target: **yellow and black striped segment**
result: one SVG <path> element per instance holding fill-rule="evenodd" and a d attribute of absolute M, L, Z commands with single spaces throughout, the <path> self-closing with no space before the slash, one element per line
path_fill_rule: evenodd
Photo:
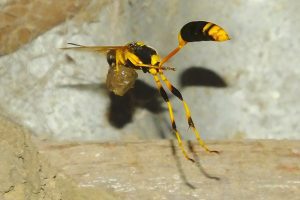
<path fill-rule="evenodd" d="M 225 30 L 221 27 L 213 23 L 204 21 L 193 21 L 184 25 L 181 29 L 178 35 L 178 47 L 177 47 L 172 51 L 164 58 L 161 61 L 159 66 L 163 66 L 163 64 L 169 60 L 172 57 L 189 42 L 210 41 L 216 41 L 220 42 L 225 41 L 230 39 L 229 36 Z"/>
<path fill-rule="evenodd" d="M 186 24 L 182 27 L 179 34 L 178 35 L 179 44 L 190 42 L 207 41 L 224 41 L 229 40 L 229 37 L 225 30 L 219 26 L 215 24 L 210 22 L 200 21 L 194 21 Z"/>
<path fill-rule="evenodd" d="M 190 158 L 183 145 L 181 137 L 179 132 L 177 129 L 177 128 L 173 112 L 173 109 L 170 101 L 169 100 L 168 96 L 161 83 L 159 78 L 157 74 L 158 74 L 156 69 L 150 69 L 149 71 L 153 76 L 157 87 L 162 97 L 167 104 L 169 112 L 170 119 L 171 121 L 171 125 L 174 132 L 178 141 L 179 146 L 182 152 L 186 159 L 191 160 L 189 161 L 195 162 L 194 159 Z"/>
<path fill-rule="evenodd" d="M 148 72 L 150 68 L 160 69 L 158 68 L 160 68 L 164 70 L 175 70 L 175 69 L 171 67 L 167 67 L 163 66 L 159 67 L 160 57 L 156 51 L 152 48 L 146 45 L 142 42 L 133 42 L 126 45 L 128 48 L 122 53 L 124 54 L 119 56 L 124 57 L 122 58 L 116 58 L 120 60 L 124 58 L 124 62 L 125 65 L 136 69 L 142 69 L 144 73 L 145 72 Z"/>
<path fill-rule="evenodd" d="M 204 148 L 207 152 L 214 153 L 219 153 L 219 152 L 214 150 L 210 150 L 205 143 L 201 138 L 199 131 L 196 128 L 192 119 L 190 110 L 185 100 L 184 100 L 182 95 L 177 88 L 172 85 L 171 83 L 163 73 L 161 69 L 159 72 L 159 76 L 160 75 L 162 81 L 164 81 L 167 87 L 172 94 L 182 101 L 185 112 L 186 117 L 189 127 L 191 127 L 200 146 Z"/>
<path fill-rule="evenodd" d="M 157 53 L 154 49 L 146 45 L 142 42 L 133 42 L 126 45 L 128 47 L 124 54 L 125 63 L 124 64 L 131 67 L 136 68 L 142 69 L 145 72 L 149 71 L 147 69 L 142 67 L 153 68 L 157 68 L 157 65 L 160 59 L 159 55 Z"/>
<path fill-rule="evenodd" d="M 193 161 L 195 161 L 189 157 L 183 146 L 180 134 L 177 129 L 175 121 L 172 107 L 168 97 L 164 89 L 161 84 L 160 79 L 163 81 L 171 93 L 177 97 L 180 101 L 182 101 L 188 125 L 191 127 L 200 146 L 204 148 L 207 152 L 214 153 L 219 153 L 218 151 L 212 150 L 209 149 L 201 137 L 199 132 L 196 128 L 193 121 L 191 116 L 191 112 L 188 106 L 179 90 L 171 84 L 171 83 L 163 73 L 163 70 L 151 69 L 148 71 L 153 75 L 158 89 L 165 102 L 167 103 L 171 122 L 172 128 L 175 133 L 180 147 L 184 155 L 188 160 Z"/>

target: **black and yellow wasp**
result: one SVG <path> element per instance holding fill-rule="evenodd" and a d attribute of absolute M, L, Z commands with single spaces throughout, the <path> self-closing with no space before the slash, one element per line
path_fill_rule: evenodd
<path fill-rule="evenodd" d="M 167 104 L 169 112 L 172 128 L 177 138 L 180 148 L 187 159 L 191 161 L 195 161 L 189 157 L 182 143 L 181 137 L 176 127 L 172 106 L 166 93 L 162 85 L 163 81 L 170 92 L 182 101 L 189 127 L 191 127 L 201 147 L 202 147 L 208 152 L 218 153 L 218 151 L 210 150 L 201 138 L 199 133 L 195 126 L 191 116 L 191 113 L 189 108 L 178 89 L 173 86 L 164 74 L 164 70 L 175 70 L 174 68 L 165 66 L 165 63 L 189 42 L 206 41 L 225 41 L 230 39 L 224 29 L 217 25 L 209 22 L 201 21 L 193 21 L 184 25 L 181 29 L 178 35 L 178 46 L 165 57 L 162 60 L 156 51 L 142 42 L 132 42 L 122 46 L 84 46 L 72 43 L 67 43 L 77 47 L 68 47 L 62 49 L 69 49 L 93 51 L 100 53 L 105 53 L 107 57 L 107 61 L 110 67 L 108 73 L 106 82 L 107 88 L 117 95 L 123 96 L 130 88 L 132 88 L 137 77 L 136 70 L 141 70 L 145 73 L 151 74 L 162 97 Z"/>

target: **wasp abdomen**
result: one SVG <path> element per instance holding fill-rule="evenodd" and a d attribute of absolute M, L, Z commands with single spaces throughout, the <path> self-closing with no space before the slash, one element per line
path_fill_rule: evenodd
<path fill-rule="evenodd" d="M 186 42 L 207 41 L 224 41 L 229 39 L 229 37 L 225 30 L 219 26 L 210 22 L 200 21 L 194 21 L 188 23 L 183 26 L 179 34 L 180 39 Z"/>

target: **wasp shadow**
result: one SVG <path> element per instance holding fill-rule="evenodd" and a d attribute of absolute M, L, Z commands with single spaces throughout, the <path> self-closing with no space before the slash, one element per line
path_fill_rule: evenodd
<path fill-rule="evenodd" d="M 135 111 L 138 108 L 148 109 L 147 110 L 153 113 L 158 113 L 162 112 L 166 110 L 163 106 L 164 103 L 159 93 L 155 87 L 150 86 L 144 82 L 140 80 L 136 80 L 135 86 L 131 89 L 123 96 L 118 96 L 111 92 L 108 93 L 110 104 L 107 111 L 107 115 L 109 123 L 114 127 L 120 129 L 129 123 L 132 122 Z M 227 87 L 225 80 L 219 75 L 215 72 L 207 68 L 201 67 L 192 66 L 184 71 L 180 76 L 180 87 L 197 86 L 202 86 L 222 88 Z M 100 90 L 107 91 L 105 84 L 92 83 L 90 84 L 62 85 L 59 87 L 67 87 L 85 91 L 99 92 Z M 162 127 L 160 131 L 160 138 L 167 138 L 163 133 Z"/>
<path fill-rule="evenodd" d="M 212 179 L 218 181 L 220 180 L 220 178 L 216 176 L 211 175 L 205 170 L 201 164 L 200 160 L 198 155 L 194 149 L 193 145 L 191 141 L 187 141 L 189 150 L 193 155 L 193 158 L 197 167 L 203 175 L 207 178 Z"/>
<path fill-rule="evenodd" d="M 192 189 L 196 189 L 196 187 L 192 184 L 189 182 L 183 169 L 183 167 L 181 163 L 178 155 L 176 151 L 176 147 L 174 141 L 175 140 L 170 140 L 170 143 L 172 154 L 175 160 L 176 164 L 180 177 L 186 186 L 187 186 Z"/>
<path fill-rule="evenodd" d="M 215 72 L 211 70 L 204 67 L 203 67 L 192 66 L 185 70 L 184 70 L 180 76 L 179 82 L 181 87 L 194 86 L 204 86 L 209 87 L 224 88 L 228 86 L 225 80 L 219 75 Z"/>
<path fill-rule="evenodd" d="M 75 89 L 81 91 L 89 91 L 97 93 L 102 89 L 104 88 L 98 83 L 80 83 L 78 84 L 61 84 L 56 87 L 61 88 L 66 88 Z"/>
<path fill-rule="evenodd" d="M 191 189 L 196 189 L 196 186 L 189 182 L 185 172 L 184 172 L 182 164 L 180 161 L 179 155 L 177 154 L 176 147 L 174 140 L 170 140 L 170 144 L 173 157 L 174 157 L 179 174 L 184 184 Z M 206 178 L 211 179 L 216 181 L 220 181 L 220 178 L 216 176 L 210 175 L 203 167 L 200 162 L 199 156 L 198 156 L 193 147 L 193 145 L 191 141 L 188 141 L 188 147 L 193 156 L 194 163 L 199 170 Z M 185 162 L 190 162 L 186 160 Z"/>
<path fill-rule="evenodd" d="M 130 89 L 124 96 L 118 96 L 111 92 L 109 94 L 110 101 L 110 105 L 108 109 L 108 117 L 109 123 L 113 126 L 117 128 L 121 128 L 132 121 L 133 116 L 136 109 L 141 108 L 145 109 L 153 113 L 160 113 L 166 109 L 162 106 L 164 101 L 162 101 L 156 88 L 150 86 L 143 81 L 137 80 L 135 84 L 134 88 Z"/>
<path fill-rule="evenodd" d="M 118 96 L 113 93 L 108 91 L 105 84 L 94 83 L 72 84 L 62 84 L 57 87 L 64 88 L 69 88 L 84 91 L 89 91 L 97 93 L 103 92 L 108 94 L 110 100 L 110 104 L 107 111 L 107 115 L 109 123 L 114 127 L 120 129 L 124 127 L 124 126 L 132 121 L 134 113 L 137 108 L 142 108 L 156 114 L 162 112 L 166 110 L 163 106 L 164 103 L 161 98 L 157 89 L 157 88 L 150 86 L 144 82 L 136 79 L 135 86 L 126 93 L 126 94 L 122 96 Z"/>

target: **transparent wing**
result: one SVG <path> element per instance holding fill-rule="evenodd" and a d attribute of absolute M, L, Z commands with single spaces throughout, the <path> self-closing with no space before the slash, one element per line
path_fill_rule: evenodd
<path fill-rule="evenodd" d="M 67 43 L 67 44 L 75 46 L 76 47 L 69 47 L 61 48 L 59 49 L 67 50 L 71 49 L 75 50 L 92 51 L 103 53 L 106 53 L 111 50 L 123 49 L 127 47 L 125 46 L 85 46 L 73 43 Z"/>

